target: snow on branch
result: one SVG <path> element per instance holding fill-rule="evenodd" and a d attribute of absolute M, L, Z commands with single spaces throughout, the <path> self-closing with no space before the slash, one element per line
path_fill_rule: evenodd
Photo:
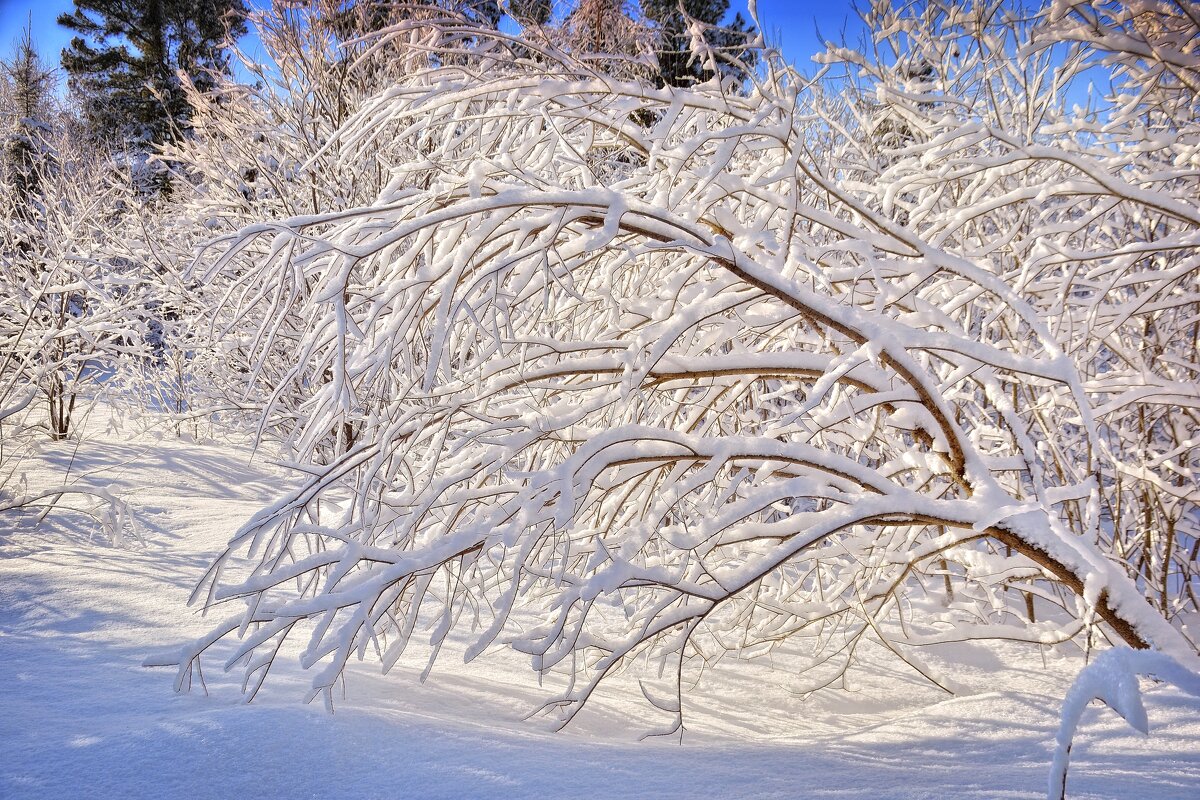
<path fill-rule="evenodd" d="M 1184 667 L 1165 654 L 1152 651 L 1136 651 L 1125 648 L 1115 648 L 1101 654 L 1079 674 L 1064 700 L 1048 786 L 1048 800 L 1065 800 L 1067 772 L 1072 741 L 1087 705 L 1097 699 L 1111 708 L 1135 729 L 1144 734 L 1149 734 L 1149 724 L 1138 679 L 1140 675 L 1169 683 L 1195 697 L 1200 697 L 1200 675 Z"/>
<path fill-rule="evenodd" d="M 1033 96 L 1045 128 L 1008 124 L 961 85 L 959 103 L 930 100 L 931 86 L 890 99 L 929 130 L 897 127 L 872 142 L 881 114 L 773 62 L 740 93 L 710 82 L 679 90 L 606 74 L 547 47 L 511 59 L 454 29 L 444 52 L 432 38 L 420 45 L 430 59 L 350 114 L 304 169 L 383 176 L 377 196 L 359 204 L 253 221 L 206 248 L 195 271 L 223 299 L 219 329 L 237 335 L 250 375 L 275 375 L 261 429 L 282 428 L 309 477 L 238 531 L 195 592 L 196 602 L 245 610 L 172 658 L 182 687 L 215 643 L 236 638 L 225 665 L 244 669 L 251 698 L 290 639 L 326 702 L 350 659 L 372 654 L 389 670 L 418 636 L 429 643 L 429 668 L 447 641 L 462 645 L 469 660 L 498 642 L 528 655 L 534 669 L 568 676 L 549 706 L 566 725 L 607 677 L 646 658 L 679 677 L 731 652 L 748 654 L 799 642 L 812 653 L 812 684 L 825 686 L 849 668 L 862 641 L 877 640 L 930 679 L 912 650 L 924 642 L 1018 628 L 1037 642 L 1049 633 L 1010 608 L 1010 588 L 1075 632 L 1101 622 L 1115 638 L 1191 660 L 1195 651 L 1103 550 L 1106 439 L 1078 353 L 1119 321 L 1113 308 L 1085 326 L 1075 296 L 1031 289 L 1089 261 L 1069 254 L 1081 237 L 1063 221 L 1117 206 L 1166 219 L 1186 239 L 1200 214 L 1186 188 L 1128 167 L 1106 147 L 1058 146 L 1054 93 Z M 1009 81 L 1002 69 L 972 55 L 973 80 Z M 651 706 L 682 719 L 683 704 L 655 693 Z M 1013 262 L 1014 241 L 1037 258 Z"/>

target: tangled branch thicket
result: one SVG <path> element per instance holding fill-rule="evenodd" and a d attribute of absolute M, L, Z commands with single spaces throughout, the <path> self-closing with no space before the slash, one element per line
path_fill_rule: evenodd
<path fill-rule="evenodd" d="M 934 681 L 916 654 L 921 645 L 987 636 L 1053 644 L 1096 634 L 1192 660 L 1196 651 L 1178 623 L 1196 610 L 1196 438 L 1200 133 L 1195 82 L 1196 21 L 1144 3 L 1120 12 L 1062 0 L 1023 20 L 995 5 L 931 2 L 912 12 L 877 4 L 869 13 L 875 50 L 830 49 L 817 76 L 804 77 L 768 53 L 753 81 L 663 89 L 530 41 L 430 20 L 392 26 L 363 57 L 393 52 L 411 63 L 343 120 L 298 171 L 381 178 L 377 195 L 353 205 L 252 221 L 205 249 L 194 276 L 223 301 L 212 327 L 232 340 L 263 400 L 263 430 L 282 430 L 308 476 L 297 489 L 246 523 L 208 572 L 194 599 L 238 611 L 176 656 L 181 687 L 213 644 L 237 637 L 228 665 L 243 667 L 253 697 L 289 638 L 307 636 L 300 661 L 314 672 L 311 695 L 329 698 L 350 658 L 372 655 L 389 669 L 414 638 L 429 636 L 432 660 L 455 630 L 469 634 L 468 659 L 499 641 L 570 677 L 550 703 L 566 725 L 606 677 L 644 656 L 674 677 L 670 690 L 646 695 L 682 725 L 682 679 L 730 651 L 752 656 L 788 642 L 806 652 L 801 688 L 828 686 L 851 667 L 863 641 L 880 643 Z M 1077 86 L 1107 68 L 1115 93 L 1100 109 L 1075 108 Z M 1156 23 L 1183 42 L 1179 59 L 1138 35 Z M 226 141 L 198 116 L 196 154 Z M 211 217 L 222 200 L 212 193 L 190 200 Z"/>

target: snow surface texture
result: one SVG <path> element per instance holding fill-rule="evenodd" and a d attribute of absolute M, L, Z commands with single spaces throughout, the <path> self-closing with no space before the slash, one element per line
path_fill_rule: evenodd
<path fill-rule="evenodd" d="M 288 481 L 268 468 L 248 465 L 249 451 L 172 440 L 128 442 L 104 438 L 75 457 L 74 474 L 86 485 L 111 487 L 133 504 L 146 545 L 110 546 L 85 530 L 7 517 L 0 532 L 0 684 L 5 688 L 0 726 L 0 798 L 109 797 L 667 798 L 671 797 L 888 798 L 1044 798 L 1060 707 L 1083 659 L 1000 644 L 959 644 L 929 651 L 928 660 L 954 679 L 959 695 L 951 698 L 881 657 L 870 678 L 803 698 L 788 690 L 793 681 L 783 662 L 725 660 L 683 699 L 688 713 L 684 745 L 637 738 L 653 727 L 636 686 L 616 682 L 566 731 L 554 735 L 541 723 L 522 719 L 547 696 L 524 661 L 509 652 L 489 653 L 469 665 L 443 657 L 424 686 L 416 680 L 425 659 L 418 653 L 383 678 L 374 664 L 353 662 L 347 673 L 348 693 L 330 716 L 319 703 L 301 705 L 309 680 L 289 656 L 252 706 L 242 704 L 236 676 L 205 671 L 208 693 L 173 694 L 171 671 L 140 667 L 149 651 L 206 632 L 211 624 L 185 605 L 188 594 L 217 550 L 247 517 L 277 496 Z M 1200 700 L 1172 687 L 1142 685 L 1151 736 L 1139 735 L 1107 707 L 1084 708 L 1072 750 L 1068 785 L 1070 798 L 1194 798 L 1200 795 Z M 47 464 L 61 454 L 48 444 L 42 457 Z"/>

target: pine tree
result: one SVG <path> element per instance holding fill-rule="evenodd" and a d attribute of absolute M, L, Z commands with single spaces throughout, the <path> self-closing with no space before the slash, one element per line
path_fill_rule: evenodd
<path fill-rule="evenodd" d="M 600 54 L 610 56 L 634 56 L 638 54 L 641 28 L 626 12 L 624 0 L 578 0 L 564 21 L 565 41 L 574 52 L 583 55 Z"/>
<path fill-rule="evenodd" d="M 127 140 L 144 146 L 172 140 L 188 127 L 190 113 L 177 72 L 183 72 L 202 90 L 211 84 L 211 74 L 229 71 L 229 58 L 223 43 L 244 33 L 246 8 L 243 0 L 75 0 L 75 11 L 58 17 L 59 24 L 79 34 L 62 53 L 63 66 L 68 71 L 70 88 L 80 99 L 86 121 L 95 137 L 108 141 Z"/>
<path fill-rule="evenodd" d="M 436 13 L 446 11 L 457 14 L 481 27 L 496 28 L 504 14 L 500 0 L 406 0 L 396 3 L 379 0 L 340 0 L 326 4 L 318 0 L 312 4 L 327 20 L 337 19 L 357 28 L 363 33 L 369 33 L 421 13 L 424 8 Z M 549 0 L 533 0 L 534 3 L 543 3 L 549 8 Z M 519 8 L 522 4 L 522 0 L 517 0 L 513 5 Z M 526 6 L 531 0 L 524 0 Z M 302 7 L 302 2 L 294 4 Z"/>
<path fill-rule="evenodd" d="M 458 4 L 459 11 L 479 25 L 490 28 L 497 28 L 503 15 L 503 11 L 499 0 L 466 0 Z"/>
<path fill-rule="evenodd" d="M 748 67 L 754 63 L 754 52 L 746 49 L 755 29 L 738 13 L 728 25 L 721 23 L 730 5 L 727 0 L 641 0 L 642 15 L 656 28 L 656 53 L 658 58 L 661 83 L 665 85 L 685 86 L 712 78 L 712 70 L 702 60 L 693 57 L 688 19 L 694 20 L 705 27 L 704 41 L 713 51 L 722 55 L 735 57 Z M 718 67 L 721 76 L 744 77 L 744 71 L 735 64 L 722 60 Z"/>
<path fill-rule="evenodd" d="M 3 151 L 3 178 L 12 186 L 21 207 L 36 192 L 39 173 L 38 164 L 46 149 L 45 140 L 53 110 L 53 95 L 55 84 L 54 72 L 43 63 L 32 40 L 30 28 L 26 26 L 11 58 L 0 63 L 0 78 L 3 82 L 3 96 L 0 102 L 0 115 L 2 119 Z"/>
<path fill-rule="evenodd" d="M 553 12 L 552 0 L 510 0 L 509 7 L 509 14 L 523 26 L 548 24 Z"/>

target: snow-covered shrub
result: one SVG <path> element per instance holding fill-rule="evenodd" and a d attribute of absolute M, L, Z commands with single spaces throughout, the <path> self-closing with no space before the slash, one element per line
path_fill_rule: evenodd
<path fill-rule="evenodd" d="M 128 229 L 125 224 L 133 199 L 127 174 L 101 155 L 91 152 L 70 135 L 50 128 L 41 134 L 38 158 L 28 165 L 36 191 L 24 189 L 31 183 L 0 179 L 0 324 L 0 489 L 4 490 L 0 514 L 36 509 L 43 517 L 51 509 L 87 517 L 99 524 L 108 539 L 119 544 L 131 530 L 136 533 L 124 501 L 108 492 L 71 484 L 49 489 L 26 486 L 22 480 L 23 465 L 35 452 L 39 438 L 60 441 L 79 435 L 80 421 L 97 399 L 121 361 L 140 358 L 145 351 L 141 311 L 146 303 L 146 284 L 120 255 Z"/>
<path fill-rule="evenodd" d="M 878 1 L 865 18 L 869 29 L 880 31 L 871 50 L 833 49 L 822 57 L 841 92 L 832 96 L 829 115 L 848 127 L 851 136 L 833 161 L 840 187 L 924 241 L 953 252 L 997 276 L 1032 307 L 1076 369 L 1097 426 L 1097 437 L 1064 436 L 1040 409 L 1044 399 L 1036 384 L 1009 388 L 1009 402 L 1042 437 L 1047 468 L 1061 475 L 1089 463 L 1100 484 L 1100 528 L 1088 530 L 1088 514 L 1068 504 L 1065 519 L 1079 535 L 1096 538 L 1169 620 L 1199 611 L 1200 494 L 1197 490 L 1200 365 L 1195 324 L 1200 307 L 1200 252 L 1193 244 L 1200 230 L 1200 108 L 1197 21 L 1170 4 L 1064 2 L 1035 17 L 990 6 L 936 2 L 902 11 Z M 1026 594 L 1030 618 L 1046 589 L 1015 573 L 1010 585 Z M 1086 89 L 1102 75 L 1112 76 L 1104 96 Z"/>
<path fill-rule="evenodd" d="M 311 694 L 327 700 L 349 659 L 371 653 L 389 669 L 416 636 L 429 635 L 431 665 L 452 631 L 469 632 L 468 659 L 497 641 L 529 655 L 533 668 L 571 676 L 550 706 L 568 723 L 606 677 L 645 656 L 670 678 L 670 698 L 650 701 L 682 726 L 682 681 L 727 653 L 766 653 L 785 640 L 808 648 L 801 688 L 828 685 L 849 668 L 861 643 L 873 638 L 932 681 L 912 646 L 966 637 L 1001 636 L 1053 643 L 1099 627 L 1127 643 L 1194 661 L 1194 649 L 1101 549 L 1108 479 L 1097 471 L 1106 440 L 1066 317 L 1026 285 L 1004 246 L 1020 236 L 991 185 L 1058 203 L 1091 203 L 1095 190 L 1126 179 L 1056 146 L 1054 118 L 1025 145 L 947 99 L 913 87 L 909 104 L 944 128 L 907 134 L 917 163 L 929 142 L 942 142 L 948 173 L 930 188 L 920 185 L 904 152 L 864 166 L 873 150 L 826 84 L 771 61 L 747 91 L 713 82 L 677 90 L 619 78 L 532 42 L 516 58 L 478 32 L 426 22 L 431 58 L 349 116 L 320 151 L 337 162 L 321 169 L 383 175 L 382 189 L 369 203 L 261 220 L 225 237 L 200 260 L 198 277 L 225 290 L 225 314 L 255 323 L 242 338 L 251 377 L 273 371 L 261 427 L 284 426 L 308 479 L 236 533 L 194 594 L 207 606 L 244 606 L 199 642 L 149 663 L 178 663 L 181 687 L 213 643 L 240 637 L 227 666 L 242 666 L 252 698 L 287 639 L 307 633 L 300 663 L 315 670 Z M 1012 580 L 1065 610 L 1033 622 L 1017 615 L 1007 590 Z M 1197 204 L 1163 192 L 1155 202 L 1193 216 Z M 959 146 L 990 171 L 973 184 Z M 866 176 L 896 190 L 881 197 L 863 187 Z M 1050 259 L 1037 279 L 1071 269 Z M 1062 161 L 1080 173 L 1070 182 L 1052 168 Z"/>
<path fill-rule="evenodd" d="M 62 128 L 48 126 L 38 134 L 37 155 L 25 165 L 25 175 L 5 173 L 0 180 L 0 298 L 0 349 L 4 396 L 42 397 L 38 417 L 53 440 L 63 439 L 72 433 L 78 404 L 86 404 L 103 376 L 112 371 L 118 358 L 141 353 L 142 337 L 137 311 L 144 303 L 144 287 L 137 274 L 118 256 L 127 230 L 123 223 L 134 201 L 127 172 Z"/>
<path fill-rule="evenodd" d="M 193 261 L 197 244 L 239 231 L 247 224 L 341 211 L 373 202 L 385 183 L 389 152 L 409 142 L 390 143 L 362 164 L 344 157 L 336 133 L 354 112 L 403 73 L 417 68 L 427 60 L 418 34 L 380 46 L 360 38 L 402 12 L 367 3 L 347 9 L 340 3 L 317 0 L 311 3 L 278 4 L 250 16 L 258 38 L 255 53 L 234 51 L 253 84 L 248 86 L 224 75 L 213 76 L 214 88 L 206 93 L 184 86 L 193 109 L 193 135 L 165 146 L 159 157 L 178 174 L 169 221 L 161 221 L 154 238 L 177 269 Z M 172 384 L 185 389 L 172 397 L 175 412 L 186 416 L 217 415 L 226 426 L 249 419 L 252 425 L 268 402 L 278 412 L 288 406 L 296 418 L 306 397 L 287 380 L 305 331 L 294 310 L 305 302 L 307 286 L 292 286 L 287 293 L 271 290 L 269 303 L 239 301 L 263 288 L 251 281 L 252 269 L 231 265 L 212 280 L 183 279 L 172 284 L 167 292 L 171 318 L 164 321 L 165 360 Z M 259 435 L 286 440 L 297 426 L 279 412 Z M 210 248 L 199 255 L 202 264 L 220 255 Z M 250 247 L 251 263 L 269 254 Z M 259 338 L 268 327 L 273 333 L 266 343 Z M 262 358 L 264 345 L 273 355 Z"/>
<path fill-rule="evenodd" d="M 27 484 L 23 468 L 30 457 L 36 457 L 40 438 L 60 441 L 77 434 L 86 410 L 120 361 L 141 353 L 140 309 L 145 291 L 132 267 L 118 255 L 128 234 L 126 219 L 134 204 L 129 175 L 104 154 L 86 144 L 54 95 L 54 74 L 41 60 L 27 30 L 9 60 L 0 61 L 0 516 L 36 510 L 41 521 L 52 510 L 82 515 L 97 522 L 110 540 L 119 543 L 133 526 L 125 503 L 105 489 L 88 489 L 68 482 L 67 474 L 53 490 Z"/>

